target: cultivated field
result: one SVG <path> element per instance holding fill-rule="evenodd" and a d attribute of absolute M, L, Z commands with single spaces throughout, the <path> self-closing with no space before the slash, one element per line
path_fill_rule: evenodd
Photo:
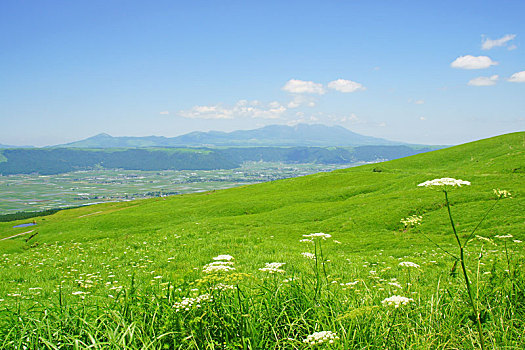
<path fill-rule="evenodd" d="M 223 189 L 237 186 L 305 175 L 358 165 L 349 164 L 341 165 L 303 164 L 288 164 L 264 162 L 246 162 L 240 168 L 229 170 L 202 170 L 180 171 L 171 170 L 157 171 L 122 170 L 104 170 L 79 171 L 54 175 L 18 175 L 0 176 L 0 215 L 22 211 L 38 211 L 107 202 L 123 201 L 136 199 Z"/>

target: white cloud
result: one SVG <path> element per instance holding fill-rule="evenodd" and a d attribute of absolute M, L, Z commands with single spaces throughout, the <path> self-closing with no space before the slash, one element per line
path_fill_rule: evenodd
<path fill-rule="evenodd" d="M 275 101 L 265 105 L 256 100 L 252 101 L 240 100 L 233 106 L 224 106 L 220 104 L 208 106 L 195 106 L 189 110 L 179 111 L 179 115 L 185 118 L 192 119 L 226 119 L 249 118 L 272 119 L 280 119 L 283 114 L 287 111 L 286 107 Z"/>
<path fill-rule="evenodd" d="M 309 96 L 301 95 L 294 95 L 293 98 L 287 105 L 288 108 L 297 108 L 301 106 L 314 107 L 316 104 L 313 98 Z"/>
<path fill-rule="evenodd" d="M 498 75 L 493 75 L 489 77 L 478 77 L 470 80 L 468 83 L 469 86 L 490 86 L 495 85 L 499 77 Z"/>
<path fill-rule="evenodd" d="M 163 115 L 169 115 L 170 114 L 169 111 L 162 111 L 158 114 Z"/>
<path fill-rule="evenodd" d="M 510 51 L 517 49 L 517 46 L 513 44 L 514 45 L 510 45 L 506 48 Z"/>
<path fill-rule="evenodd" d="M 525 82 L 525 71 L 522 71 L 515 73 L 507 80 L 510 82 L 514 82 L 521 83 Z"/>
<path fill-rule="evenodd" d="M 493 65 L 497 65 L 499 63 L 494 61 L 488 56 L 478 56 L 467 55 L 459 57 L 451 63 L 451 67 L 455 68 L 464 69 L 483 69 L 488 68 Z"/>
<path fill-rule="evenodd" d="M 418 100 L 414 101 L 414 104 L 420 105 L 424 104 L 424 100 Z"/>
<path fill-rule="evenodd" d="M 512 40 L 516 37 L 516 34 L 507 34 L 501 38 L 492 40 L 488 38 L 483 38 L 482 41 L 482 49 L 485 50 L 489 50 L 495 47 L 497 47 L 506 46 L 507 42 L 511 41 Z"/>
<path fill-rule="evenodd" d="M 426 117 L 422 116 L 421 117 L 420 115 L 419 120 L 424 121 L 426 120 Z"/>
<path fill-rule="evenodd" d="M 352 113 L 348 115 L 328 115 L 328 119 L 333 122 L 338 123 L 344 123 L 359 124 L 366 123 L 358 117 L 355 113 Z"/>
<path fill-rule="evenodd" d="M 301 115 L 298 119 L 291 120 L 286 123 L 289 126 L 294 126 L 298 124 L 307 123 L 314 123 L 319 121 L 320 120 L 316 117 L 315 116 L 305 117 Z"/>
<path fill-rule="evenodd" d="M 354 92 L 360 90 L 365 90 L 366 88 L 361 84 L 353 81 L 342 79 L 338 79 L 328 83 L 328 88 L 334 89 L 334 90 L 345 93 L 349 93 Z"/>
<path fill-rule="evenodd" d="M 317 94 L 322 95 L 326 92 L 322 84 L 311 81 L 305 81 L 293 79 L 290 79 L 285 85 L 282 89 L 283 90 L 291 93 L 298 94 L 306 93 L 311 94 Z"/>

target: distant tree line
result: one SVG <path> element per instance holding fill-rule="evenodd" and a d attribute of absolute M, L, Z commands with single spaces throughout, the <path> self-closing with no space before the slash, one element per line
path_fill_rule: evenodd
<path fill-rule="evenodd" d="M 368 162 L 400 158 L 433 150 L 429 148 L 416 149 L 406 146 L 361 146 L 352 148 L 330 147 L 246 147 L 218 149 L 172 149 L 168 148 L 152 149 L 120 149 L 116 150 L 100 149 L 95 150 L 85 149 L 54 148 L 46 149 L 9 149 L 0 151 L 0 170 L 1 175 L 38 173 L 44 175 L 50 175 L 80 170 L 97 168 L 135 170 L 204 170 L 231 169 L 239 167 L 244 161 L 257 161 L 295 163 L 346 164 L 363 161 Z"/>
<path fill-rule="evenodd" d="M 63 208 L 59 209 L 50 209 L 42 211 L 24 212 L 19 212 L 7 214 L 0 215 L 0 222 L 8 222 L 12 221 L 21 220 L 37 217 L 44 216 L 46 216 L 54 214 L 59 211 L 65 209 Z"/>

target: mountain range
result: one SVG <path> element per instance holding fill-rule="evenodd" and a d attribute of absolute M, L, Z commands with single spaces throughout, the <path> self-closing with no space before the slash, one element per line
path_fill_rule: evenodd
<path fill-rule="evenodd" d="M 80 141 L 59 145 L 52 147 L 97 148 L 133 148 L 156 147 L 191 147 L 214 146 L 336 146 L 344 147 L 349 146 L 380 145 L 403 145 L 404 143 L 357 134 L 341 126 L 328 126 L 320 124 L 299 124 L 294 126 L 278 125 L 273 125 L 251 130 L 241 130 L 230 132 L 211 131 L 207 132 L 194 132 L 171 138 L 159 136 L 135 137 L 116 137 L 103 133 Z"/>

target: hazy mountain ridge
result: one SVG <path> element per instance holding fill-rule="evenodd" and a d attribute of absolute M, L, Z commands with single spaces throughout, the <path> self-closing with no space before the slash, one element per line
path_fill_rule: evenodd
<path fill-rule="evenodd" d="M 401 145 L 406 143 L 392 141 L 358 134 L 340 126 L 328 126 L 320 124 L 299 124 L 295 126 L 273 125 L 251 130 L 239 130 L 231 132 L 220 132 L 216 131 L 204 132 L 194 132 L 171 138 L 159 136 L 135 137 L 114 137 L 104 133 L 82 140 L 66 144 L 54 146 L 57 147 L 94 148 L 131 148 L 154 147 L 191 147 L 214 146 L 335 146 L 343 147 L 348 146 L 379 145 Z"/>

